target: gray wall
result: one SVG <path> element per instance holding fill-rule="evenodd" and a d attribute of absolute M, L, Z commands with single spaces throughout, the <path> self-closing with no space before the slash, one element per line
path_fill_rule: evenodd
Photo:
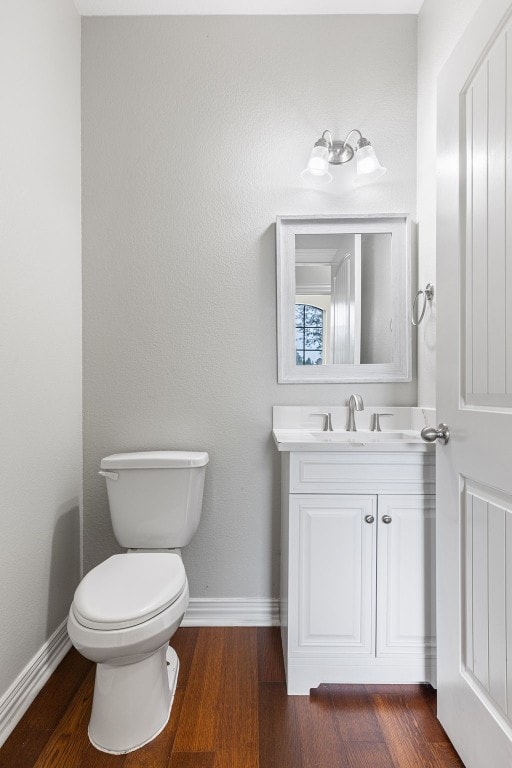
<path fill-rule="evenodd" d="M 437 78 L 464 30 L 482 1 L 479 0 L 424 0 L 419 16 L 418 27 L 418 186 L 418 254 L 419 258 L 418 279 L 418 288 L 424 289 L 427 283 L 436 283 L 436 184 Z M 427 407 L 436 407 L 436 303 L 435 298 L 418 330 L 418 404 Z"/>
<path fill-rule="evenodd" d="M 276 593 L 279 549 L 279 462 L 270 438 L 272 404 L 345 403 L 354 385 L 276 385 L 275 215 L 279 214 L 416 212 L 416 18 L 412 16 L 228 17 L 87 18 L 83 20 L 83 90 L 84 428 L 85 568 L 89 568 L 118 549 L 111 531 L 104 484 L 96 474 L 101 457 L 116 451 L 159 448 L 206 449 L 210 454 L 201 527 L 184 555 L 193 597 L 266 597 Z M 304 190 L 299 177 L 315 140 L 326 127 L 342 138 L 354 126 L 367 132 L 389 172 L 379 184 L 351 190 L 354 163 L 338 171 L 339 181 L 326 191 Z M 356 386 L 368 403 L 403 405 L 416 403 L 416 381 L 409 384 Z"/>
<path fill-rule="evenodd" d="M 66 616 L 79 575 L 79 499 L 82 478 L 81 441 L 81 297 L 80 218 L 80 18 L 69 0 L 15 0 L 0 4 L 0 91 L 2 95 L 2 118 L 0 122 L 0 420 L 1 428 L 0 455 L 0 697 Z"/>

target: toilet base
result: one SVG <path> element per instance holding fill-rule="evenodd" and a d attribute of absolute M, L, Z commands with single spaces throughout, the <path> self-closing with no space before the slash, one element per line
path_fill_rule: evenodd
<path fill-rule="evenodd" d="M 123 754 L 136 750 L 153 740 L 165 727 L 169 719 L 177 682 L 179 667 L 179 660 L 173 648 L 166 644 L 150 656 L 132 664 L 126 665 L 97 664 L 92 711 L 88 730 L 89 738 L 94 747 L 101 751 L 113 754 Z"/>

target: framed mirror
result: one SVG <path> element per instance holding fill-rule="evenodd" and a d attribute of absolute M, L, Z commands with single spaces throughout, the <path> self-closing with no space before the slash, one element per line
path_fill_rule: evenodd
<path fill-rule="evenodd" d="M 281 216 L 277 218 L 278 383 L 394 382 L 411 380 L 410 221 L 406 214 L 359 216 Z"/>

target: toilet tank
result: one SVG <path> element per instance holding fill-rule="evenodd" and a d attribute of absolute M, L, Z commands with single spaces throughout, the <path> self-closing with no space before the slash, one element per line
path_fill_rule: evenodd
<path fill-rule="evenodd" d="M 115 536 L 121 546 L 127 548 L 153 549 L 176 548 L 188 545 L 197 528 L 201 514 L 205 472 L 209 458 L 207 452 L 163 451 L 142 452 L 115 454 L 102 459 L 100 473 L 106 480 L 111 519 Z"/>

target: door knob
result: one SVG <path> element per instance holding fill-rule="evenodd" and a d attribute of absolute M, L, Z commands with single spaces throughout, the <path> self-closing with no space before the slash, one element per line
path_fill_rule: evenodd
<path fill-rule="evenodd" d="M 390 524 L 392 521 L 392 517 L 388 515 L 384 515 L 382 518 L 382 522 L 386 524 Z"/>
<path fill-rule="evenodd" d="M 369 524 L 371 524 L 373 523 L 375 519 L 373 515 L 368 514 L 368 515 L 365 516 L 365 522 Z"/>
<path fill-rule="evenodd" d="M 434 442 L 437 440 L 443 444 L 447 444 L 449 440 L 450 436 L 450 432 L 448 427 L 445 423 L 440 423 L 437 429 L 433 427 L 426 427 L 421 430 L 421 438 L 427 442 Z"/>

